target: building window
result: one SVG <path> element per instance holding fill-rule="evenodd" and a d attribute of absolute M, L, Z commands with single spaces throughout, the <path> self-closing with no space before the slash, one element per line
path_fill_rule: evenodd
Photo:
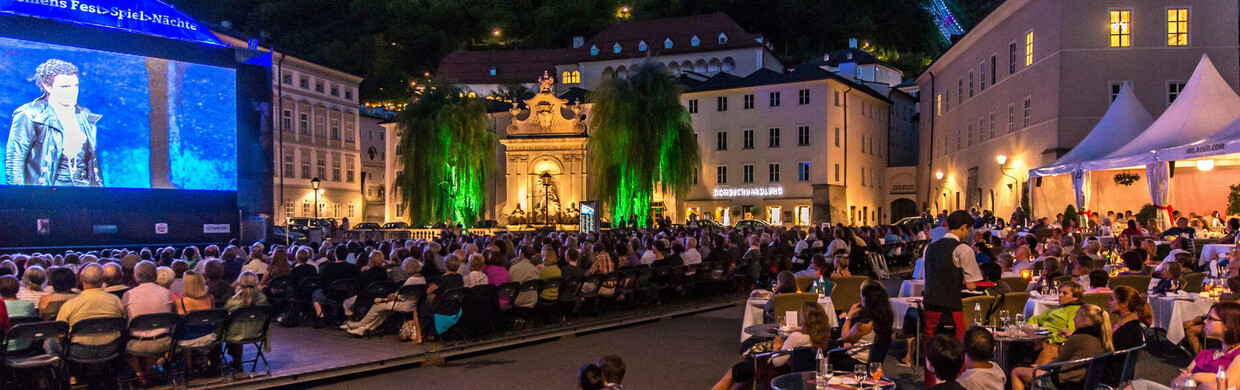
<path fill-rule="evenodd" d="M 694 114 L 698 112 L 698 100 L 696 99 L 692 99 L 688 101 L 688 109 L 689 113 Z"/>
<path fill-rule="evenodd" d="M 754 107 L 754 101 L 755 99 L 753 94 L 747 94 L 743 96 L 743 109 L 753 109 Z"/>
<path fill-rule="evenodd" d="M 333 96 L 339 96 L 339 88 L 335 86 L 332 86 L 330 90 L 330 94 Z"/>
<path fill-rule="evenodd" d="M 780 164 L 776 163 L 768 164 L 768 181 L 774 183 L 778 183 L 780 180 Z"/>
<path fill-rule="evenodd" d="M 643 52 L 647 50 L 647 45 L 644 41 L 640 41 L 638 46 L 638 50 Z"/>
<path fill-rule="evenodd" d="M 860 185 L 863 187 L 867 186 L 866 185 L 866 177 L 865 168 L 861 166 L 860 171 Z"/>
<path fill-rule="evenodd" d="M 963 103 L 964 95 L 964 80 L 962 79 L 958 79 L 958 105 Z"/>
<path fill-rule="evenodd" d="M 809 145 L 810 133 L 810 126 L 798 126 L 798 146 L 805 146 Z"/>
<path fill-rule="evenodd" d="M 1014 74 L 1016 69 L 1017 59 L 1017 44 L 1012 42 L 1009 46 L 1009 75 Z"/>
<path fill-rule="evenodd" d="M 721 131 L 717 133 L 717 150 L 727 150 L 727 132 Z"/>
<path fill-rule="evenodd" d="M 720 96 L 722 97 L 717 97 L 717 111 L 723 112 L 722 111 L 727 111 L 727 97 L 725 96 Z"/>
<path fill-rule="evenodd" d="M 670 38 L 666 38 L 664 44 L 665 49 L 671 49 L 673 45 L 672 39 L 671 41 Z"/>
<path fill-rule="evenodd" d="M 346 161 L 346 182 L 350 183 L 354 183 L 355 173 L 355 163 L 354 158 L 348 157 Z"/>
<path fill-rule="evenodd" d="M 341 177 L 341 155 L 334 155 L 332 159 L 332 180 L 338 182 L 340 181 Z"/>
<path fill-rule="evenodd" d="M 956 129 L 956 146 L 955 150 L 959 150 L 963 148 L 963 139 L 962 130 L 960 129 Z"/>
<path fill-rule="evenodd" d="M 1014 131 L 1015 107 L 1013 104 L 1009 104 L 1008 109 L 1008 117 L 1007 130 L 1010 134 L 1010 132 Z"/>
<path fill-rule="evenodd" d="M 599 50 L 596 45 L 592 45 L 590 49 L 591 56 L 592 55 L 597 55 L 599 52 Z"/>
<path fill-rule="evenodd" d="M 991 111 L 989 114 L 989 120 L 988 135 L 992 140 L 995 136 L 995 112 Z"/>
<path fill-rule="evenodd" d="M 622 49 L 621 45 L 620 45 L 617 43 L 616 42 L 613 46 L 613 53 L 620 53 Z"/>
<path fill-rule="evenodd" d="M 304 89 L 309 89 L 309 78 L 304 76 L 300 78 L 299 82 L 299 86 Z"/>
<path fill-rule="evenodd" d="M 1030 125 L 1031 111 L 1031 99 L 1027 97 L 1024 101 L 1023 121 L 1022 128 L 1028 127 Z"/>
<path fill-rule="evenodd" d="M 302 216 L 306 216 L 310 215 L 311 211 L 311 203 L 308 201 L 303 201 L 302 208 Z"/>
<path fill-rule="evenodd" d="M 282 113 L 282 118 L 281 125 L 283 128 L 282 130 L 286 132 L 294 132 L 292 121 L 293 109 L 285 109 Z"/>
<path fill-rule="evenodd" d="M 769 94 L 769 106 L 772 107 L 779 107 L 780 105 L 780 92 L 772 92 L 770 93 Z"/>
<path fill-rule="evenodd" d="M 317 176 L 322 180 L 327 178 L 326 173 L 326 156 L 322 153 L 318 153 L 317 158 Z"/>
<path fill-rule="evenodd" d="M 334 204 L 332 205 L 333 209 L 333 213 L 332 214 L 333 218 L 339 218 L 340 216 L 340 205 L 338 204 Z"/>
<path fill-rule="evenodd" d="M 294 216 L 295 212 L 295 202 L 291 201 L 287 201 L 284 208 L 285 215 L 286 217 L 290 217 Z"/>
<path fill-rule="evenodd" d="M 315 117 L 315 136 L 319 138 L 326 138 L 327 136 L 325 120 L 323 116 L 319 115 Z"/>
<path fill-rule="evenodd" d="M 840 166 L 837 162 L 835 165 L 834 163 L 834 181 L 839 183 L 840 179 Z"/>
<path fill-rule="evenodd" d="M 941 116 L 942 110 L 942 94 L 938 94 L 937 96 L 936 94 L 936 114 L 937 116 Z"/>
<path fill-rule="evenodd" d="M 726 44 L 727 40 L 727 36 L 723 33 L 719 33 L 721 34 L 718 37 L 718 42 L 720 45 L 725 44 Z"/>
<path fill-rule="evenodd" d="M 310 161 L 311 159 L 309 151 L 303 151 L 302 156 L 302 160 L 301 179 L 311 179 L 311 165 Z"/>
<path fill-rule="evenodd" d="M 351 201 L 347 206 L 348 214 L 347 212 L 347 217 L 352 218 L 356 217 L 355 216 L 355 206 Z"/>
<path fill-rule="evenodd" d="M 291 85 L 292 83 L 292 76 L 291 74 L 285 73 L 282 77 L 282 83 L 286 85 Z"/>
<path fill-rule="evenodd" d="M 840 146 L 841 139 L 841 135 L 840 128 L 839 127 L 835 127 L 834 136 L 834 143 L 836 147 Z"/>
<path fill-rule="evenodd" d="M 1167 104 L 1168 106 L 1174 102 L 1178 96 L 1183 90 L 1185 86 L 1186 82 L 1168 82 L 1168 87 Z"/>
<path fill-rule="evenodd" d="M 979 92 L 985 90 L 986 86 L 986 66 L 984 61 L 983 63 L 979 65 Z"/>
<path fill-rule="evenodd" d="M 809 104 L 810 100 L 810 89 L 803 89 L 798 91 L 798 105 L 805 105 Z"/>
<path fill-rule="evenodd" d="M 1188 45 L 1189 33 L 1188 9 L 1167 9 L 1168 46 L 1184 46 Z"/>
<path fill-rule="evenodd" d="M 990 58 L 990 65 L 991 83 L 994 84 L 998 82 L 997 77 L 997 56 L 992 55 Z"/>
<path fill-rule="evenodd" d="M 717 166 L 716 170 L 717 174 L 716 183 L 719 184 L 727 184 L 727 166 Z"/>
<path fill-rule="evenodd" d="M 769 138 L 768 147 L 773 148 L 780 147 L 780 128 L 769 128 Z"/>
<path fill-rule="evenodd" d="M 1123 82 L 1111 82 L 1110 85 L 1109 102 L 1114 102 L 1117 98 L 1122 89 Z"/>
<path fill-rule="evenodd" d="M 834 91 L 834 105 L 838 107 L 841 105 L 840 91 Z"/>
<path fill-rule="evenodd" d="M 347 90 L 345 93 L 345 99 L 350 100 L 352 100 L 352 92 L 351 90 Z"/>
<path fill-rule="evenodd" d="M 696 47 L 700 45 L 700 40 L 696 35 L 691 38 L 691 46 Z"/>
<path fill-rule="evenodd" d="M 698 185 L 699 181 L 700 171 L 696 170 L 694 170 L 692 174 L 692 184 L 694 185 Z"/>
<path fill-rule="evenodd" d="M 295 157 L 293 151 L 285 152 L 284 159 L 284 168 L 283 177 L 294 177 L 296 173 L 295 170 Z"/>
<path fill-rule="evenodd" d="M 973 146 L 974 142 L 973 133 L 973 126 L 974 125 L 970 124 L 967 127 L 966 135 L 967 141 L 967 146 Z"/>
<path fill-rule="evenodd" d="M 798 165 L 798 175 L 797 180 L 800 182 L 805 182 L 810 180 L 810 162 L 800 162 Z"/>
<path fill-rule="evenodd" d="M 331 124 L 331 131 L 332 139 L 338 141 L 341 139 L 340 128 L 340 120 L 334 118 L 330 120 Z"/>
<path fill-rule="evenodd" d="M 1109 43 L 1110 47 L 1127 47 L 1131 46 L 1130 21 L 1130 10 L 1113 10 L 1109 12 L 1110 18 Z"/>
<path fill-rule="evenodd" d="M 747 165 L 743 165 L 743 175 L 742 180 L 744 184 L 749 184 L 753 183 L 753 176 L 754 166 L 750 164 L 745 164 Z"/>
<path fill-rule="evenodd" d="M 985 129 L 984 125 L 984 121 L 983 117 L 979 117 L 978 120 L 978 142 L 979 144 L 983 142 L 987 138 L 984 138 Z"/>
<path fill-rule="evenodd" d="M 319 93 L 323 93 L 324 91 L 324 84 L 321 82 L 316 82 L 314 90 Z"/>
<path fill-rule="evenodd" d="M 754 130 L 743 130 L 743 149 L 754 149 Z"/>
<path fill-rule="evenodd" d="M 302 135 L 310 136 L 309 115 L 308 113 L 303 112 L 299 114 L 299 119 L 298 126 Z"/>
<path fill-rule="evenodd" d="M 974 74 L 971 70 L 969 73 L 968 80 L 969 81 L 968 86 L 969 87 L 968 92 L 968 97 L 971 98 L 974 96 Z"/>
<path fill-rule="evenodd" d="M 345 138 L 345 142 L 354 142 L 355 140 L 354 121 L 352 120 L 352 116 L 347 116 L 344 125 L 345 129 L 344 134 Z"/>
<path fill-rule="evenodd" d="M 1025 66 L 1031 66 L 1033 62 L 1034 48 L 1033 44 L 1034 40 L 1034 32 L 1030 32 L 1026 34 L 1025 41 Z"/>

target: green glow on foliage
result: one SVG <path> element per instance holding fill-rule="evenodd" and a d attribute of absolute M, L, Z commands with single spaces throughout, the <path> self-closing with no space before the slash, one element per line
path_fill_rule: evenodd
<path fill-rule="evenodd" d="M 402 136 L 397 148 L 398 157 L 403 164 L 403 170 L 394 178 L 402 199 L 407 206 L 410 222 L 415 225 L 428 224 L 440 221 L 460 222 L 468 226 L 484 215 L 486 188 L 484 183 L 495 168 L 496 136 L 488 130 L 484 105 L 479 99 L 462 97 L 458 88 L 447 85 L 435 85 L 416 96 L 408 108 L 396 117 Z"/>
<path fill-rule="evenodd" d="M 590 117 L 590 127 L 594 130 L 588 143 L 590 173 L 594 178 L 593 194 L 610 207 L 612 219 L 617 221 L 635 214 L 640 225 L 649 226 L 651 200 L 656 187 L 667 194 L 683 195 L 690 187 L 693 174 L 701 168 L 701 152 L 691 126 L 689 114 L 680 103 L 681 88 L 666 70 L 650 63 L 639 66 L 628 80 L 615 79 L 603 81 L 590 95 L 589 99 L 593 106 Z"/>

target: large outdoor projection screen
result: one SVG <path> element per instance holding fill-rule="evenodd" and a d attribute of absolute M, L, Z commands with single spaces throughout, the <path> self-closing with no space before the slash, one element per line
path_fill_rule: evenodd
<path fill-rule="evenodd" d="M 0 133 L 0 146 L 4 146 L 4 170 L 0 172 L 0 185 L 237 191 L 237 91 L 235 69 L 0 37 L 0 122 L 9 127 Z"/>

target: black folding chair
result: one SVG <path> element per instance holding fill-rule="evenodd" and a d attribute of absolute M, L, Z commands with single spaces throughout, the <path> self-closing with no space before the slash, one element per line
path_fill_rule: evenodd
<path fill-rule="evenodd" d="M 1098 389 L 1109 362 L 1113 354 L 1109 352 L 1103 354 L 1085 358 L 1062 362 L 1050 363 L 1034 367 L 1036 371 L 1046 372 L 1042 376 L 1050 376 L 1045 379 L 1042 377 L 1034 378 L 1031 389 L 1049 389 L 1042 385 L 1044 380 L 1049 380 L 1055 383 L 1053 389 L 1067 390 L 1072 389 Z M 1076 368 L 1083 364 L 1087 365 L 1085 381 L 1078 383 L 1062 383 L 1057 380 L 1058 374 L 1061 370 Z"/>
<path fill-rule="evenodd" d="M 68 380 L 68 375 L 61 357 L 53 353 L 47 353 L 43 347 L 46 340 L 61 338 L 69 333 L 69 326 L 66 322 L 54 321 L 28 321 L 23 319 L 21 323 L 12 326 L 3 336 L 4 343 L 0 345 L 0 360 L 11 375 L 11 379 L 15 388 L 22 388 L 17 383 L 19 379 L 31 377 L 25 375 L 19 376 L 18 372 L 29 370 L 47 370 L 51 372 L 54 383 L 60 388 L 65 388 Z M 33 387 L 33 384 L 27 384 L 26 388 Z M 9 351 L 9 346 L 13 346 L 13 350 Z"/>
<path fill-rule="evenodd" d="M 129 321 L 129 341 L 152 342 L 157 345 L 155 349 L 149 350 L 131 350 L 127 348 L 126 353 L 131 356 L 142 357 L 161 357 L 174 352 L 176 345 L 174 336 L 181 322 L 181 317 L 174 313 L 154 313 L 136 316 Z M 142 332 L 159 333 L 151 336 L 138 336 L 134 334 Z M 168 371 L 168 366 L 165 362 L 161 370 L 166 378 Z"/>
<path fill-rule="evenodd" d="M 67 362 L 89 368 L 99 365 L 107 364 L 120 357 L 125 349 L 125 339 L 124 334 L 127 328 L 127 320 L 120 317 L 101 317 L 82 320 L 72 325 L 65 344 L 62 356 Z M 92 342 L 111 338 L 110 341 L 98 344 Z M 109 370 L 103 373 L 110 378 L 115 376 Z M 91 341 L 90 345 L 83 342 L 87 340 Z"/>
<path fill-rule="evenodd" d="M 270 368 L 263 352 L 266 345 L 271 317 L 272 307 L 263 305 L 237 309 L 230 314 L 225 327 L 223 341 L 230 344 L 253 345 L 256 349 L 256 354 L 253 360 L 243 360 L 239 362 L 242 366 L 246 363 L 252 363 L 251 372 L 256 370 L 257 364 L 260 360 L 264 364 L 266 375 L 270 376 Z"/>
<path fill-rule="evenodd" d="M 208 309 L 188 312 L 181 317 L 181 326 L 177 328 L 175 338 L 178 350 L 191 352 L 191 356 L 195 354 L 210 354 L 219 352 L 222 344 L 223 325 L 228 321 L 228 312 L 224 309 Z M 172 361 L 179 361 L 183 370 L 189 371 L 193 364 L 192 360 L 185 361 L 182 354 L 174 354 Z M 186 346 L 186 342 L 199 337 L 208 337 L 213 336 L 211 342 L 204 345 Z"/>

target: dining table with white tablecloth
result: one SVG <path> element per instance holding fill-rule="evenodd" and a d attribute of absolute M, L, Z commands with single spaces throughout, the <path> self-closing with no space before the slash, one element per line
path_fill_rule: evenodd
<path fill-rule="evenodd" d="M 742 342 L 752 336 L 743 331 L 750 326 L 764 323 L 763 312 L 765 308 L 768 298 L 754 297 L 750 297 L 745 306 L 745 314 L 743 318 L 741 337 Z M 832 328 L 838 326 L 838 322 L 834 307 L 832 302 L 831 297 L 822 297 L 817 301 L 826 313 Z"/>
<path fill-rule="evenodd" d="M 1027 319 L 1034 316 L 1040 315 L 1050 310 L 1061 306 L 1058 299 L 1057 295 L 1053 296 L 1047 295 L 1049 296 L 1031 296 L 1027 301 L 1023 313 L 1025 318 Z"/>
<path fill-rule="evenodd" d="M 1204 316 L 1217 301 L 1192 293 L 1181 292 L 1167 297 L 1151 296 L 1149 300 L 1154 316 L 1154 327 L 1163 329 L 1167 331 L 1166 336 L 1169 341 L 1176 343 L 1180 342 L 1184 337 L 1183 321 Z"/>
<path fill-rule="evenodd" d="M 903 324 L 905 315 L 909 309 L 917 308 L 921 307 L 922 297 L 903 297 L 891 298 L 890 301 L 894 319 L 893 324 L 893 330 L 898 331 L 903 328 Z"/>
<path fill-rule="evenodd" d="M 904 280 L 901 285 L 898 296 L 901 297 L 922 297 L 925 287 L 925 279 L 910 279 L 908 280 Z"/>

